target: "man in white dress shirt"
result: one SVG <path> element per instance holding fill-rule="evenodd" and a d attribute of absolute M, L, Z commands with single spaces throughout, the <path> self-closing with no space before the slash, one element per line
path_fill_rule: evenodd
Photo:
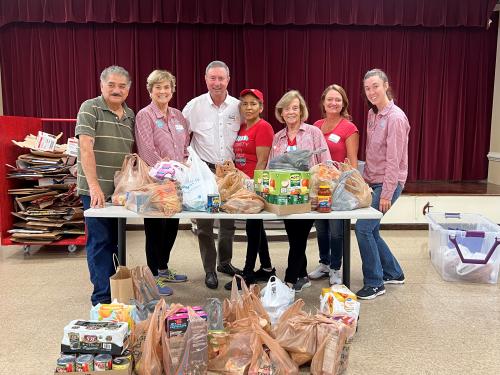
<path fill-rule="evenodd" d="M 215 172 L 215 164 L 228 160 L 234 160 L 233 145 L 240 127 L 239 100 L 229 95 L 227 88 L 230 78 L 229 68 L 223 61 L 213 61 L 207 66 L 205 77 L 208 92 L 197 97 L 188 102 L 182 112 L 188 122 L 190 131 L 192 135 L 191 145 L 200 158 L 206 162 L 211 169 Z M 231 264 L 234 233 L 234 220 L 220 220 L 217 251 L 216 249 L 213 232 L 214 219 L 197 219 L 197 232 L 201 257 L 206 274 L 205 283 L 208 288 L 214 289 L 218 288 L 218 279 L 215 271 L 217 262 L 217 271 L 232 276 L 236 273 L 241 274 L 241 271 Z"/>

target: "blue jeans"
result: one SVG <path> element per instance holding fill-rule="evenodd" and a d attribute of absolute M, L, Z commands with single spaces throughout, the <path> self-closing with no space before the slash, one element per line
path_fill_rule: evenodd
<path fill-rule="evenodd" d="M 383 239 L 380 235 L 380 219 L 360 219 L 356 221 L 355 231 L 360 251 L 364 281 L 364 286 L 377 287 L 383 285 L 383 278 L 395 279 L 401 276 L 403 272 L 398 262 Z M 373 190 L 372 197 L 372 207 L 378 210 L 382 188 L 382 184 L 375 184 L 370 186 Z M 391 200 L 391 205 L 395 203 L 402 191 L 402 187 L 399 183 Z"/>
<path fill-rule="evenodd" d="M 332 269 L 339 270 L 342 264 L 343 242 L 343 220 L 321 219 L 319 220 L 315 220 L 315 224 L 317 235 L 317 240 L 320 258 L 319 262 L 328 266 Z"/>
<path fill-rule="evenodd" d="M 93 305 L 100 303 L 110 303 L 111 299 L 110 284 L 109 279 L 115 272 L 113 261 L 113 253 L 117 253 L 117 219 L 111 218 L 97 218 L 85 217 L 87 240 L 86 247 L 88 268 L 90 275 L 90 279 L 94 287 L 91 299 Z M 90 208 L 90 196 L 86 195 L 80 195 L 85 210 Z"/>

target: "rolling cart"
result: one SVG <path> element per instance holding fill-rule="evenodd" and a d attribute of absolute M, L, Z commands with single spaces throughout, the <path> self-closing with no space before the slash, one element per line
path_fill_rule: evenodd
<path fill-rule="evenodd" d="M 14 207 L 12 198 L 8 193 L 8 189 L 18 188 L 22 188 L 25 182 L 19 179 L 7 178 L 8 170 L 6 164 L 14 165 L 18 156 L 27 152 L 12 143 L 12 140 L 23 140 L 27 134 L 37 134 L 42 128 L 43 122 L 76 122 L 72 119 L 48 119 L 27 117 L 7 116 L 0 116 L 0 219 L 0 237 L 2 246 L 9 246 L 13 245 L 22 246 L 25 254 L 29 254 L 31 248 L 31 244 L 11 241 L 10 235 L 7 231 L 13 227 L 14 218 L 11 213 Z M 70 253 L 76 251 L 77 247 L 86 245 L 86 235 L 80 235 L 73 238 L 65 238 L 45 244 L 52 246 L 66 246 Z"/>

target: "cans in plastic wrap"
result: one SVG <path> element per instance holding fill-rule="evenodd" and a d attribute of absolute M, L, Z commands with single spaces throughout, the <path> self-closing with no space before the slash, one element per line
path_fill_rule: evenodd
<path fill-rule="evenodd" d="M 94 359 L 94 371 L 104 371 L 111 370 L 112 368 L 112 362 L 113 360 L 111 355 L 109 354 L 98 354 Z"/>

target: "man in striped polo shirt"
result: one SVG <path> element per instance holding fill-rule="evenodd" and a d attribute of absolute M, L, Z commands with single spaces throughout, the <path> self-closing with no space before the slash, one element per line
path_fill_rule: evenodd
<path fill-rule="evenodd" d="M 131 152 L 134 141 L 134 129 L 135 117 L 134 113 L 125 103 L 131 84 L 129 73 L 123 68 L 118 66 L 110 66 L 101 73 L 100 80 L 101 96 L 86 101 L 81 105 L 77 118 L 75 134 L 79 139 L 78 169 L 77 182 L 78 193 L 83 203 L 84 209 L 104 207 L 105 201 L 114 193 L 114 175 L 116 171 L 120 170 L 125 156 Z M 91 282 L 95 285 L 91 299 L 93 305 L 111 302 L 109 277 L 115 273 L 112 256 L 117 252 L 117 219 L 109 218 L 85 218 L 87 233 L 87 259 Z"/>

